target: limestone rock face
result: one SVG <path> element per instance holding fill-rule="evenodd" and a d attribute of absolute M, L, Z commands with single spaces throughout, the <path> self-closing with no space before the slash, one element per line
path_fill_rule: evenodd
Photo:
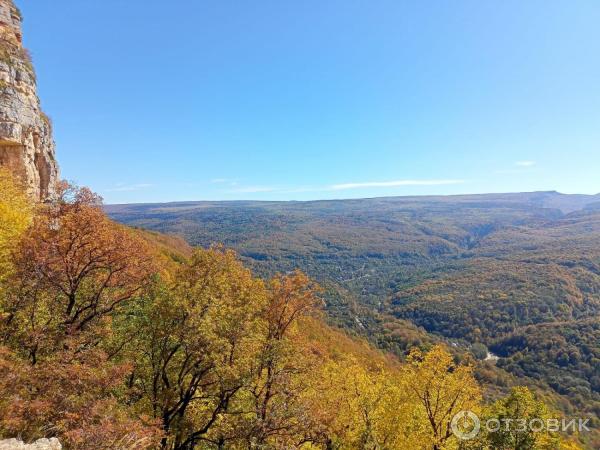
<path fill-rule="evenodd" d="M 0 166 L 8 167 L 12 171 L 24 182 L 31 196 L 42 201 L 52 197 L 58 177 L 58 167 L 55 157 L 55 151 L 51 123 L 48 117 L 42 112 L 37 92 L 35 73 L 28 53 L 22 44 L 21 15 L 12 0 L 0 0 Z"/>
<path fill-rule="evenodd" d="M 62 450 L 62 447 L 60 443 L 55 437 L 51 439 L 41 439 L 31 444 L 25 444 L 22 442 L 15 439 L 12 439 L 0 441 L 0 450 Z"/>

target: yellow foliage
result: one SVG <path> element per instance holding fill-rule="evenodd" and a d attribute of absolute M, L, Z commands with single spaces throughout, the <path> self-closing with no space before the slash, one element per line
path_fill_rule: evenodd
<path fill-rule="evenodd" d="M 416 436 L 414 432 L 413 409 L 415 405 L 410 403 L 404 381 L 395 373 L 384 367 L 372 370 L 366 367 L 364 363 L 350 355 L 337 361 L 332 360 L 324 364 L 314 378 L 312 388 L 307 391 L 308 401 L 313 411 L 313 416 L 326 429 L 322 431 L 328 436 L 328 441 L 337 448 L 350 449 L 402 449 L 411 448 L 412 439 Z"/>
<path fill-rule="evenodd" d="M 478 412 L 481 399 L 480 387 L 474 377 L 473 367 L 466 365 L 456 365 L 451 354 L 442 346 L 438 345 L 424 355 L 416 349 L 411 352 L 406 370 L 407 384 L 425 418 L 424 422 L 429 424 L 429 434 L 423 438 L 428 440 L 426 447 L 436 450 L 453 448 L 454 437 L 450 425 L 454 416 L 461 411 L 469 411 Z"/>
<path fill-rule="evenodd" d="M 23 232 L 27 229 L 31 221 L 33 205 L 26 195 L 23 189 L 8 170 L 4 169 L 0 169 L 0 282 L 4 279 L 12 267 L 11 258 L 11 254 Z"/>

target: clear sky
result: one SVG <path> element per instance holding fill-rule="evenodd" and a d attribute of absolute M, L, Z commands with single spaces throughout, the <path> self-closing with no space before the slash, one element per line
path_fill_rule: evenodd
<path fill-rule="evenodd" d="M 600 193 L 600 2 L 596 0 L 410 0 L 169 0 L 17 0 L 25 17 L 25 40 L 34 57 L 43 106 L 54 121 L 58 155 L 63 177 L 94 188 L 110 203 L 216 199 L 311 199 L 401 195 L 556 190 L 567 193 Z"/>

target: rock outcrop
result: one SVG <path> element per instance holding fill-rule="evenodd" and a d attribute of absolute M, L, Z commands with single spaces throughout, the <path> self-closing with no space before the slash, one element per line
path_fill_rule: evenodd
<path fill-rule="evenodd" d="M 58 176 L 58 166 L 56 161 L 51 122 L 41 109 L 37 91 L 35 74 L 29 54 L 22 44 L 21 15 L 12 0 L 0 0 L 0 166 L 8 167 L 12 171 L 23 181 L 32 197 L 42 201 L 52 196 Z"/>
<path fill-rule="evenodd" d="M 22 442 L 15 439 L 5 440 L 0 441 L 0 450 L 62 450 L 62 447 L 60 443 L 55 437 L 51 439 L 41 439 L 31 444 L 26 444 Z"/>

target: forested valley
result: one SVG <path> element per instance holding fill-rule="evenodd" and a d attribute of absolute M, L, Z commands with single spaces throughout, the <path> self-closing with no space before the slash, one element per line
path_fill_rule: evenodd
<path fill-rule="evenodd" d="M 599 376 L 600 340 L 598 332 L 600 305 L 600 197 L 565 195 L 554 192 L 533 193 L 438 197 L 396 197 L 375 199 L 305 202 L 193 202 L 135 205 L 110 205 L 105 208 L 112 218 L 132 226 L 180 235 L 192 244 L 208 248 L 216 242 L 236 250 L 245 264 L 260 276 L 266 277 L 300 268 L 322 286 L 327 321 L 354 335 L 366 338 L 375 346 L 405 359 L 412 348 L 444 344 L 459 358 L 469 355 L 475 358 L 475 377 L 482 384 L 484 396 L 491 400 L 508 393 L 514 385 L 528 385 L 564 414 L 590 417 L 597 428 L 600 406 Z M 598 437 L 587 436 L 596 448 Z"/>

